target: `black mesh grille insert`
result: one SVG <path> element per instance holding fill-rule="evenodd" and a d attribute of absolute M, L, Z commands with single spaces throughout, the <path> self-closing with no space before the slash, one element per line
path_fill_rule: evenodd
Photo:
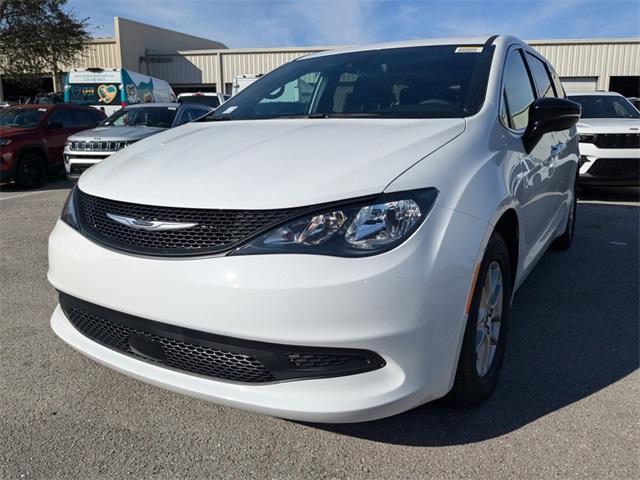
<path fill-rule="evenodd" d="M 587 172 L 588 175 L 593 176 L 612 179 L 636 179 L 640 178 L 640 158 L 600 158 L 602 159 L 597 159 Z"/>
<path fill-rule="evenodd" d="M 636 133 L 619 133 L 617 134 L 598 134 L 594 135 L 593 143 L 600 148 L 640 148 L 640 134 Z"/>
<path fill-rule="evenodd" d="M 249 210 L 218 210 L 153 206 L 116 201 L 93 196 L 79 191 L 79 201 L 80 219 L 84 233 L 93 238 L 114 248 L 145 254 L 174 256 L 221 252 L 228 249 L 268 227 L 281 222 L 301 209 Z M 107 213 L 139 220 L 190 223 L 197 223 L 194 227 L 176 230 L 152 231 L 133 228 L 115 221 L 108 217 Z"/>
<path fill-rule="evenodd" d="M 140 355 L 132 349 L 129 343 L 129 339 L 132 334 L 140 335 L 160 344 L 165 355 L 165 359 L 159 362 L 169 367 L 188 372 L 233 381 L 255 383 L 273 381 L 274 378 L 261 362 L 247 355 L 232 353 L 205 347 L 138 330 L 122 325 L 104 320 L 72 308 L 67 314 L 69 319 L 78 330 L 86 336 L 107 346 L 125 353 L 136 356 L 148 361 L 149 357 Z"/>
<path fill-rule="evenodd" d="M 207 333 L 143 319 L 98 306 L 60 293 L 60 304 L 66 316 L 78 331 L 92 340 L 119 352 L 142 360 L 185 372 L 224 380 L 254 384 L 294 379 L 332 377 L 365 372 L 383 367 L 386 363 L 380 356 L 370 351 L 353 349 L 294 346 L 244 340 Z M 141 341 L 144 348 L 139 348 Z"/>

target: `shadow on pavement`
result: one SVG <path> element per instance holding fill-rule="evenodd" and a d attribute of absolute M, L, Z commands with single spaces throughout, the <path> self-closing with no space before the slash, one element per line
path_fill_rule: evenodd
<path fill-rule="evenodd" d="M 368 423 L 312 426 L 337 433 L 385 443 L 418 446 L 441 446 L 473 443 L 499 436 L 520 428 L 548 414 L 580 400 L 616 382 L 638 368 L 639 337 L 638 206 L 632 205 L 579 204 L 576 242 L 570 250 L 563 252 L 548 252 L 518 292 L 514 301 L 507 355 L 498 388 L 490 398 L 478 408 L 469 410 L 454 407 L 443 401 L 434 402 L 397 416 Z"/>
<path fill-rule="evenodd" d="M 47 180 L 42 187 L 26 189 L 17 187 L 14 182 L 9 182 L 0 184 L 0 192 L 13 193 L 32 192 L 36 192 L 41 190 L 45 191 L 65 189 L 70 189 L 73 185 L 73 183 L 62 177 L 58 177 Z"/>

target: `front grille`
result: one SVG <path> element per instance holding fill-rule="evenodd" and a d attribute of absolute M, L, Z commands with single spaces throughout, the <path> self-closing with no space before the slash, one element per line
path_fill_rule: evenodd
<path fill-rule="evenodd" d="M 587 172 L 588 175 L 598 177 L 613 179 L 640 179 L 640 158 L 600 158 L 602 159 L 597 159 Z"/>
<path fill-rule="evenodd" d="M 103 151 L 114 152 L 119 150 L 135 142 L 131 141 L 70 141 L 69 144 L 70 149 L 76 151 Z"/>
<path fill-rule="evenodd" d="M 86 337 L 111 349 L 147 362 L 183 372 L 230 381 L 248 383 L 260 383 L 307 378 L 333 377 L 365 372 L 383 367 L 386 363 L 377 354 L 364 350 L 293 346 L 241 340 L 188 329 L 136 317 L 92 304 L 60 292 L 60 304 L 66 316 L 76 329 Z M 147 355 L 137 347 L 140 338 L 152 347 L 153 352 L 161 355 Z"/>
<path fill-rule="evenodd" d="M 149 255 L 179 256 L 221 252 L 231 248 L 256 234 L 262 230 L 281 222 L 301 209 L 253 210 L 233 210 L 181 208 L 154 206 L 115 201 L 89 195 L 79 191 L 80 217 L 83 233 L 114 248 Z M 136 229 L 107 218 L 108 213 L 139 220 L 190 223 L 197 223 L 194 227 L 176 230 L 153 231 Z"/>
<path fill-rule="evenodd" d="M 618 134 L 597 134 L 593 135 L 593 141 L 589 143 L 594 143 L 597 147 L 602 148 L 618 149 L 619 148 L 640 148 L 640 134 L 636 133 L 620 133 Z"/>

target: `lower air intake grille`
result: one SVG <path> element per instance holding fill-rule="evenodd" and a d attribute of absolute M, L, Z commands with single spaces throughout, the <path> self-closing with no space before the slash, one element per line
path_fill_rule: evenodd
<path fill-rule="evenodd" d="M 84 234 L 113 248 L 142 254 L 171 256 L 192 255 L 221 252 L 229 249 L 266 228 L 279 223 L 301 209 L 249 210 L 198 209 L 155 206 L 117 201 L 94 196 L 79 191 L 79 213 Z M 193 223 L 195 226 L 173 230 L 156 231 L 133 228 L 109 218 L 107 214 L 143 221 L 157 221 L 187 223 Z"/>
<path fill-rule="evenodd" d="M 85 302 L 60 292 L 60 304 L 67 318 L 80 333 L 94 341 L 119 352 L 152 363 L 184 372 L 223 380 L 253 384 L 295 379 L 333 377 L 365 372 L 384 367 L 385 361 L 376 354 L 365 350 L 294 346 L 250 341 L 217 335 L 179 327 L 136 317 Z"/>
<path fill-rule="evenodd" d="M 635 179 L 640 178 L 640 158 L 602 158 L 596 160 L 592 166 L 588 170 L 588 175 L 605 178 L 614 179 Z"/>

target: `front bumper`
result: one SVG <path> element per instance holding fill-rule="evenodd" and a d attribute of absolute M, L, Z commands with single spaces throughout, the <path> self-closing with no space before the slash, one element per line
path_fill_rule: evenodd
<path fill-rule="evenodd" d="M 580 155 L 579 182 L 584 185 L 613 186 L 640 186 L 640 149 L 621 149 L 615 148 L 603 149 L 589 143 L 579 143 Z"/>
<path fill-rule="evenodd" d="M 87 169 L 100 162 L 115 152 L 102 152 L 98 151 L 94 152 L 88 151 L 71 151 L 67 145 L 64 151 L 64 162 L 66 175 L 71 180 L 77 180 Z"/>
<path fill-rule="evenodd" d="M 175 259 L 146 258 L 115 252 L 90 241 L 59 220 L 49 240 L 49 282 L 60 291 L 89 302 L 124 313 L 180 327 L 246 340 L 313 347 L 360 349 L 374 352 L 384 358 L 385 366 L 372 371 L 330 378 L 315 378 L 257 385 L 216 380 L 173 370 L 127 356 L 95 342 L 79 332 L 58 306 L 50 320 L 57 335 L 77 350 L 110 367 L 141 380 L 179 392 L 231 406 L 297 420 L 321 422 L 345 422 L 364 421 L 396 414 L 446 394 L 452 385 L 466 317 L 465 306 L 473 272 L 488 225 L 482 221 L 436 206 L 425 223 L 407 242 L 392 251 L 373 257 L 351 259 L 312 255 L 269 255 Z"/>

